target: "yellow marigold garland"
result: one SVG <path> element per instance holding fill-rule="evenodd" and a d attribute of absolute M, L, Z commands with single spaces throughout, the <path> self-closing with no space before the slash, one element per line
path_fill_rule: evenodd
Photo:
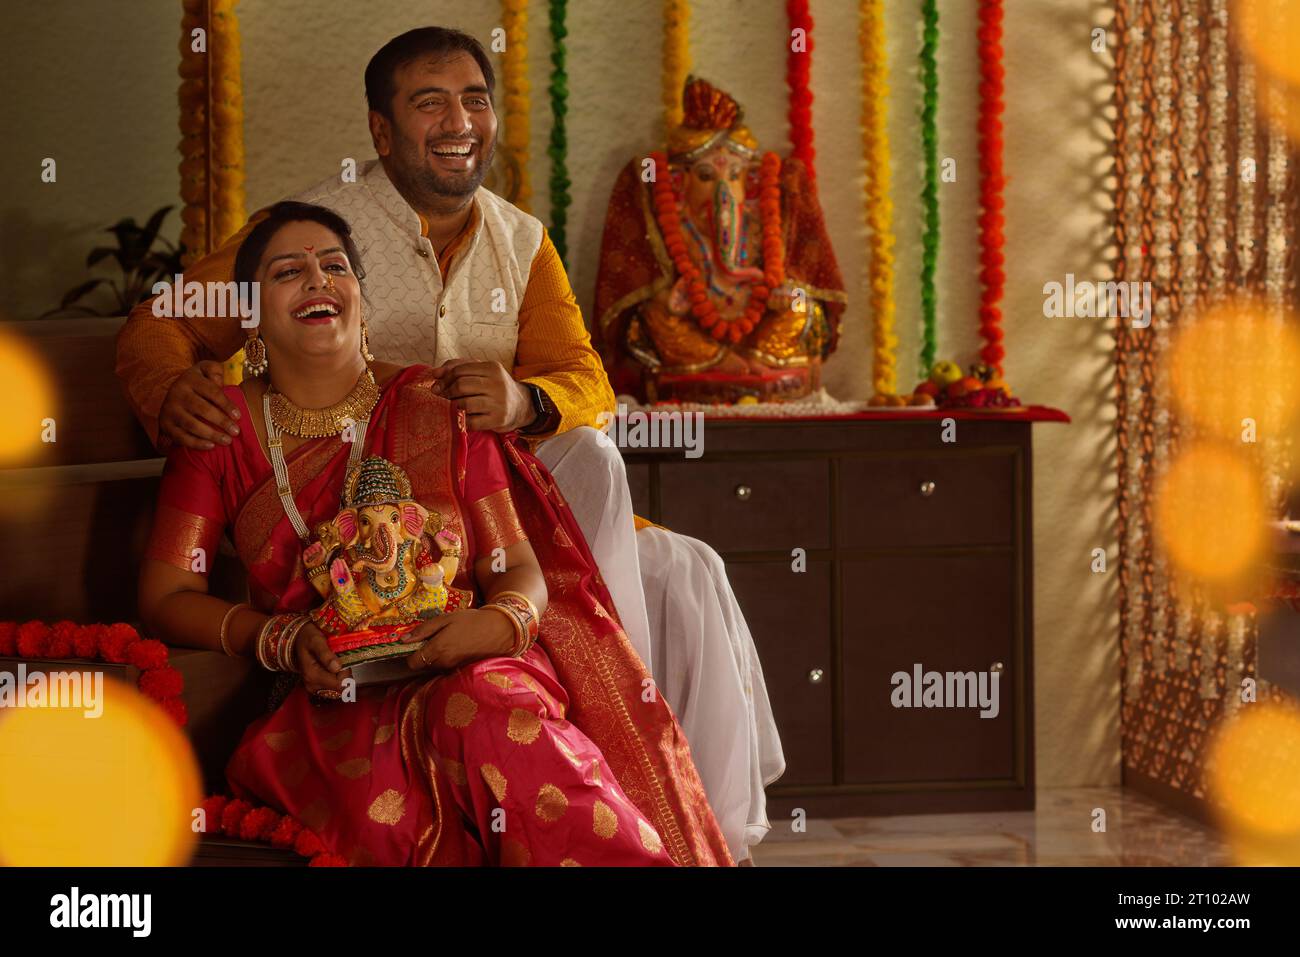
<path fill-rule="evenodd" d="M 181 241 L 187 249 L 184 263 L 192 262 L 236 232 L 245 222 L 243 115 L 239 30 L 235 9 L 239 0 L 183 0 L 179 101 L 180 109 L 180 170 L 183 227 Z M 193 30 L 201 28 L 207 31 L 205 52 L 194 50 Z M 210 104 L 210 123 L 204 115 Z M 209 76 L 213 89 L 208 96 Z"/>
<path fill-rule="evenodd" d="M 665 130 L 669 133 L 680 125 L 683 119 L 682 96 L 690 68 L 689 25 L 690 8 L 688 0 L 664 0 L 664 17 L 662 98 L 665 110 Z"/>
<path fill-rule="evenodd" d="M 531 188 L 529 171 L 530 119 L 530 86 L 528 78 L 527 25 L 527 0 L 502 0 L 502 12 L 506 43 L 502 64 L 505 112 L 505 144 L 516 161 L 519 179 L 516 206 L 530 212 Z"/>
<path fill-rule="evenodd" d="M 882 0 L 859 0 L 859 38 L 862 62 L 862 108 L 861 121 L 866 170 L 865 214 L 869 233 L 869 310 L 873 323 L 873 387 L 876 395 L 895 395 L 897 386 L 897 338 L 894 331 L 896 305 L 894 295 L 894 254 L 893 207 L 890 195 L 890 150 L 886 121 L 888 88 Z"/>

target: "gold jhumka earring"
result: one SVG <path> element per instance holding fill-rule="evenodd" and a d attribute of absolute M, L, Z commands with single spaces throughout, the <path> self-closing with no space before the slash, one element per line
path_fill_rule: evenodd
<path fill-rule="evenodd" d="M 244 350 L 244 371 L 246 376 L 257 377 L 265 373 L 268 367 L 265 344 L 261 337 L 255 334 L 246 339 Z"/>
<path fill-rule="evenodd" d="M 375 361 L 375 356 L 370 353 L 368 342 L 368 327 L 364 315 L 361 318 L 361 352 L 364 358 L 367 362 L 371 362 Z"/>

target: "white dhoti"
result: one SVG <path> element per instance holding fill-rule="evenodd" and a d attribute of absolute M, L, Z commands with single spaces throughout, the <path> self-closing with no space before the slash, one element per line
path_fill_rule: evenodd
<path fill-rule="evenodd" d="M 753 640 L 729 584 L 721 558 L 706 543 L 662 529 L 648 528 L 636 533 L 623 459 L 616 446 L 600 431 L 583 426 L 541 442 L 536 453 L 551 472 L 586 537 L 624 629 L 683 728 L 707 794 L 734 859 L 748 858 L 748 846 L 760 841 L 769 829 L 764 788 L 783 774 L 785 763 Z"/>

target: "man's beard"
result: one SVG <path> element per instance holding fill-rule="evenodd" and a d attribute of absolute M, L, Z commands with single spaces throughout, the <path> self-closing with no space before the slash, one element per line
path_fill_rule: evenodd
<path fill-rule="evenodd" d="M 397 139 L 395 156 L 398 160 L 393 169 L 399 191 L 416 196 L 429 208 L 459 209 L 480 187 L 489 170 L 495 154 L 496 143 L 494 137 L 486 152 L 472 169 L 448 175 L 440 174 L 430 167 L 430 152 L 433 144 L 429 142 L 418 145 L 413 141 L 402 138 Z M 435 142 L 444 143 L 465 141 L 441 139 Z M 473 140 L 475 150 L 479 148 L 479 140 Z"/>

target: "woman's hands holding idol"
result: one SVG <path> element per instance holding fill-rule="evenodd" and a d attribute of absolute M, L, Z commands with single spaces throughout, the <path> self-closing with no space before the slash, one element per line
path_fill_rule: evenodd
<path fill-rule="evenodd" d="M 343 680 L 351 676 L 351 669 L 343 669 L 334 652 L 330 649 L 326 638 L 315 624 L 310 622 L 302 626 L 295 640 L 294 654 L 296 669 L 303 679 L 305 688 L 311 694 L 338 698 L 344 690 Z"/>
<path fill-rule="evenodd" d="M 423 622 L 402 638 L 403 642 L 414 643 L 429 639 L 425 645 L 407 658 L 411 670 L 429 670 L 450 671 L 461 665 L 490 657 L 507 656 L 513 650 L 515 638 L 514 628 L 506 616 L 495 611 L 483 609 L 461 609 Z"/>
<path fill-rule="evenodd" d="M 529 389 L 513 378 L 509 370 L 497 362 L 451 358 L 433 370 L 437 379 L 432 388 L 434 393 L 450 400 L 466 412 L 468 429 L 508 432 L 529 426 L 537 416 Z"/>
<path fill-rule="evenodd" d="M 197 363 L 176 378 L 164 399 L 158 418 L 159 432 L 181 446 L 204 450 L 213 448 L 215 444 L 230 445 L 232 436 L 240 434 L 236 421 L 241 416 L 234 404 L 222 391 L 223 367 L 219 361 L 205 360 Z"/>

